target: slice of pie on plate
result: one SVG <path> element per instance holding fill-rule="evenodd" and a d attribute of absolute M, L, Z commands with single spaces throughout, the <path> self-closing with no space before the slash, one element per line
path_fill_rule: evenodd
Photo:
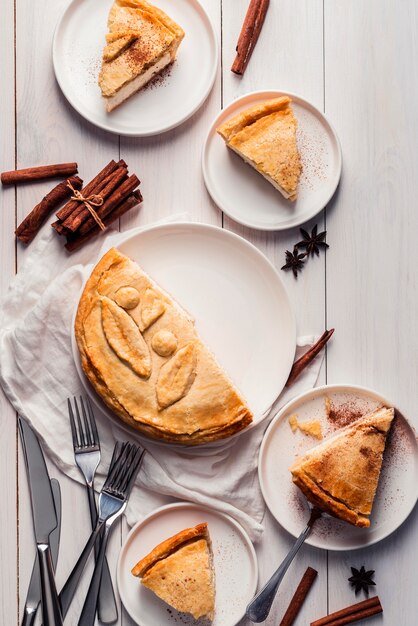
<path fill-rule="evenodd" d="M 155 593 L 158 597 L 178 611 L 189 613 L 196 619 L 206 618 L 212 620 L 214 615 L 215 605 L 215 576 L 209 532 L 207 523 L 202 523 L 194 527 L 186 529 L 159 544 L 132 569 L 132 574 L 141 578 L 141 583 Z"/>
<path fill-rule="evenodd" d="M 161 440 L 192 445 L 218 440 L 238 432 L 252 422 L 252 414 L 242 397 L 213 355 L 198 336 L 193 319 L 134 262 L 113 247 L 98 263 L 87 282 L 79 303 L 75 324 L 75 334 L 80 352 L 83 370 L 96 391 L 117 416 L 140 432 Z"/>
<path fill-rule="evenodd" d="M 218 127 L 217 131 L 225 141 L 227 146 L 243 158 L 245 162 L 254 168 L 288 199 L 294 202 L 297 198 L 298 185 L 302 169 L 301 159 L 298 150 L 296 132 L 298 124 L 291 106 L 291 99 L 286 96 L 269 100 L 251 107 L 238 114 Z"/>
<path fill-rule="evenodd" d="M 108 113 L 143 87 L 157 74 L 175 60 L 178 48 L 184 36 L 182 28 L 160 9 L 143 0 L 115 0 L 110 11 L 108 21 L 108 33 L 106 37 L 107 44 L 104 49 L 101 69 L 98 80 Z"/>
<path fill-rule="evenodd" d="M 290 469 L 295 483 L 311 503 L 328 513 L 347 522 L 360 527 L 370 527 L 370 517 L 380 475 L 387 436 L 394 417 L 394 408 L 381 408 L 342 429 L 319 445 L 310 450 L 296 461 Z"/>

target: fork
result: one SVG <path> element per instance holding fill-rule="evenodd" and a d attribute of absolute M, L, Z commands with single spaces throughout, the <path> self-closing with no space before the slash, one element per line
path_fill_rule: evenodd
<path fill-rule="evenodd" d="M 71 427 L 75 461 L 84 478 L 86 483 L 92 529 L 97 523 L 97 510 L 93 485 L 95 473 L 101 458 L 99 437 L 91 404 L 88 398 L 84 399 L 80 395 L 81 415 L 76 397 L 73 398 L 74 410 L 68 397 L 68 409 Z M 98 612 L 99 620 L 106 624 L 115 622 L 118 618 L 118 612 L 108 564 L 105 558 L 98 605 Z M 98 551 L 95 545 L 95 555 L 97 559 Z"/>
<path fill-rule="evenodd" d="M 101 584 L 101 576 L 107 541 L 112 524 L 125 510 L 130 493 L 145 452 L 141 446 L 134 444 L 117 442 L 115 446 L 107 477 L 99 496 L 98 517 L 96 525 L 80 556 L 62 590 L 59 596 L 63 617 L 67 613 L 78 586 L 82 573 L 92 549 L 99 537 L 103 536 L 92 579 L 79 623 L 80 626 L 93 626 L 96 612 L 98 596 Z"/>
<path fill-rule="evenodd" d="M 294 558 L 296 554 L 310 533 L 314 524 L 322 515 L 323 511 L 316 507 L 310 507 L 310 516 L 306 526 L 281 564 L 261 590 L 248 605 L 246 609 L 246 617 L 252 621 L 257 623 L 265 621 L 270 611 L 271 607 L 279 586 L 287 570 Z"/>

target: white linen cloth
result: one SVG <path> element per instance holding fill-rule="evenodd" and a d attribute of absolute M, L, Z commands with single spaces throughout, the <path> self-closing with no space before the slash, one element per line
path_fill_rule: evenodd
<path fill-rule="evenodd" d="M 89 243 L 75 254 L 67 255 L 63 248 L 63 243 L 47 224 L 38 236 L 23 265 L 11 284 L 0 309 L 0 384 L 16 411 L 27 419 L 40 437 L 45 452 L 67 476 L 82 483 L 81 475 L 75 464 L 67 408 L 67 398 L 83 394 L 83 389 L 75 368 L 71 346 L 72 321 L 75 304 L 84 281 L 92 267 L 91 263 L 118 241 L 120 234 L 112 232 Z M 177 499 L 203 504 L 231 515 L 245 527 L 252 540 L 258 539 L 263 529 L 261 524 L 265 507 L 258 482 L 257 467 L 259 445 L 270 419 L 268 418 L 252 430 L 217 447 L 208 447 L 197 452 L 145 442 L 146 454 L 126 511 L 128 523 L 132 525 L 158 506 Z M 96 488 L 101 486 L 116 438 L 126 440 L 126 431 L 121 430 L 95 409 L 101 443 L 102 461 L 98 469 Z M 271 411 L 271 415 L 293 397 L 315 385 L 322 361 L 322 354 L 304 372 L 293 386 L 282 394 Z M 305 337 L 298 340 L 299 347 L 313 343 L 314 337 Z M 188 218 L 182 214 L 173 221 Z M 306 350 L 298 347 L 297 355 Z"/>

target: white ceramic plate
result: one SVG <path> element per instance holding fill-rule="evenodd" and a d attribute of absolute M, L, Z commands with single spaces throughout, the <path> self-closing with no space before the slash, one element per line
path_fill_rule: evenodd
<path fill-rule="evenodd" d="M 247 534 L 237 522 L 228 516 L 204 507 L 188 503 L 177 503 L 159 508 L 133 527 L 122 548 L 117 567 L 117 581 L 121 600 L 132 619 L 141 626 L 155 626 L 183 624 L 191 626 L 198 623 L 183 613 L 178 613 L 156 597 L 151 591 L 143 587 L 138 579 L 132 576 L 131 570 L 134 565 L 154 548 L 157 544 L 185 528 L 204 522 L 208 523 L 212 543 L 216 581 L 216 597 L 214 626 L 235 626 L 245 614 L 246 606 L 256 592 L 258 576 L 258 569 L 255 551 Z"/>
<path fill-rule="evenodd" d="M 107 18 L 113 0 L 73 0 L 64 12 L 58 23 L 53 39 L 53 61 L 56 78 L 67 100 L 82 116 L 93 124 L 105 130 L 122 135 L 135 136 L 149 136 L 169 130 L 185 121 L 200 107 L 210 92 L 216 75 L 218 59 L 217 41 L 210 19 L 197 0 L 159 0 L 158 6 L 182 26 L 186 34 L 179 48 L 177 58 L 170 71 L 154 85 L 150 85 L 133 96 L 111 113 L 106 112 L 97 81 L 107 29 Z"/>
<path fill-rule="evenodd" d="M 234 101 L 221 112 L 212 124 L 204 146 L 202 162 L 204 179 L 208 190 L 213 199 L 226 214 L 237 222 L 256 229 L 267 230 L 282 230 L 296 226 L 309 220 L 324 208 L 335 192 L 341 175 L 342 159 L 339 141 L 334 130 L 323 114 L 311 104 L 299 96 L 275 90 L 269 90 L 250 93 Z M 298 198 L 295 203 L 288 201 L 266 180 L 239 156 L 226 147 L 224 140 L 216 133 L 216 129 L 221 123 L 247 108 L 268 99 L 277 97 L 288 94 L 292 99 L 293 110 L 298 120 L 297 138 L 303 166 L 303 170 L 299 186 Z"/>
<path fill-rule="evenodd" d="M 249 428 L 261 421 L 283 388 L 293 363 L 296 341 L 295 321 L 286 290 L 279 275 L 271 263 L 250 243 L 229 231 L 209 225 L 189 223 L 172 223 L 139 230 L 127 237 L 122 234 L 117 244 L 119 250 L 134 260 L 193 316 L 199 333 L 246 399 L 254 415 L 254 422 Z M 90 397 L 108 417 L 123 425 L 101 401 L 82 373 L 77 346 L 73 337 L 73 353 L 80 377 Z"/>
<path fill-rule="evenodd" d="M 331 434 L 336 428 L 381 406 L 394 406 L 387 399 L 373 391 L 362 387 L 341 385 L 331 385 L 314 389 L 300 396 L 286 405 L 273 420 L 266 433 L 260 450 L 259 467 L 259 477 L 263 495 L 272 514 L 283 527 L 294 536 L 298 536 L 306 524 L 309 514 L 305 498 L 291 480 L 289 468 L 297 456 L 316 445 L 319 441 L 300 432 L 292 433 L 287 419 L 293 414 L 297 414 L 299 420 L 317 419 L 321 421 L 324 435 Z M 396 410 L 396 416 L 386 448 L 380 481 L 373 508 L 370 529 L 357 528 L 329 516 L 323 516 L 316 524 L 306 543 L 329 550 L 348 550 L 367 547 L 385 538 L 399 527 L 413 509 L 418 497 L 418 446 L 415 432 L 401 413 Z M 325 395 L 330 398 L 335 409 L 334 422 L 326 416 L 324 401 Z"/>

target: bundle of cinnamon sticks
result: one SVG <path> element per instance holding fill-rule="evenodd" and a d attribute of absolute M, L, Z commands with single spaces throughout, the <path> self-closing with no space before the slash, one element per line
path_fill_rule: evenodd
<path fill-rule="evenodd" d="M 58 219 L 52 225 L 58 234 L 66 237 L 66 249 L 71 252 L 78 249 L 87 241 L 94 237 L 129 210 L 142 201 L 142 196 L 138 188 L 140 181 L 135 174 L 129 175 L 127 165 L 123 159 L 118 162 L 112 160 L 86 185 L 80 191 L 73 194 L 71 198 L 56 214 Z"/>
<path fill-rule="evenodd" d="M 74 174 L 78 171 L 77 163 L 68 163 L 34 167 L 1 173 L 1 181 L 3 185 L 24 183 L 60 176 L 67 176 L 66 180 L 57 185 L 37 204 L 16 229 L 15 234 L 22 243 L 29 245 L 51 213 L 65 201 L 68 202 L 56 213 L 58 220 L 51 224 L 58 234 L 66 237 L 66 249 L 71 252 L 78 249 L 86 242 L 97 235 L 125 213 L 142 201 L 142 196 L 138 188 L 140 181 L 135 174 L 129 175 L 127 164 L 123 159 L 118 162 L 112 160 L 86 185 L 82 188 L 83 180 Z"/>

